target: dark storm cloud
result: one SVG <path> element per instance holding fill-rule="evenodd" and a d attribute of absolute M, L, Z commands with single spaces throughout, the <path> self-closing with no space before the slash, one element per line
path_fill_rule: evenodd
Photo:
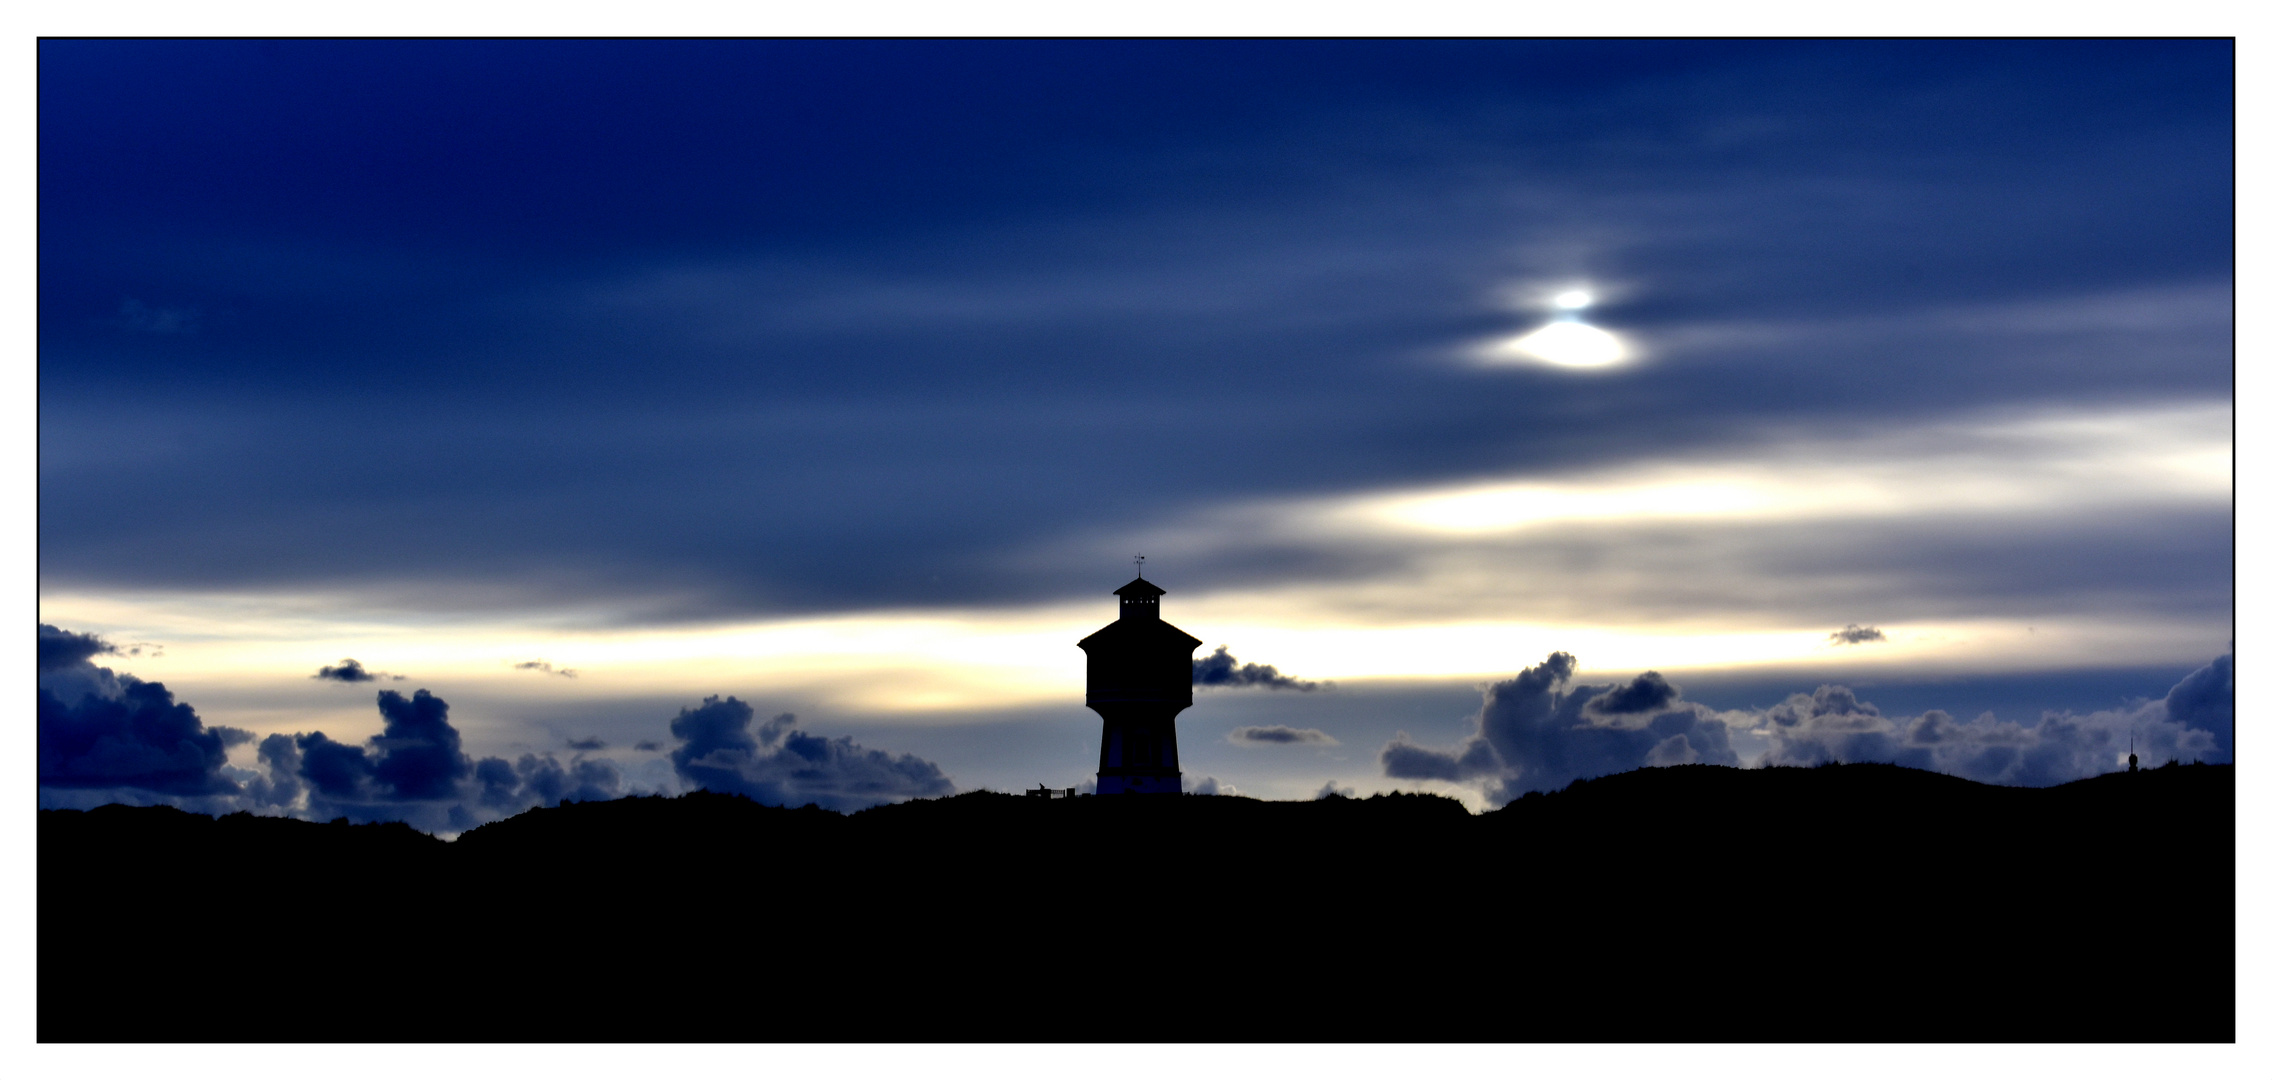
<path fill-rule="evenodd" d="M 1729 742 L 1727 724 L 1706 707 L 1679 700 L 1679 690 L 1652 671 L 1624 685 L 1571 686 L 1577 663 L 1569 653 L 1555 652 L 1539 664 L 1486 688 L 1483 709 L 1473 718 L 1478 732 L 1457 747 L 1442 751 L 1415 745 L 1402 733 L 1383 748 L 1380 758 L 1385 775 L 1395 778 L 1445 781 L 1480 786 L 1491 805 L 1503 805 L 1526 791 L 1556 791 L 1575 780 L 1647 767 L 1696 763 L 1734 765 L 1739 761 Z"/>
<path fill-rule="evenodd" d="M 423 829 L 462 829 L 535 806 L 617 798 L 635 788 L 615 761 L 584 756 L 606 745 L 599 739 L 572 740 L 577 757 L 564 764 L 551 755 L 524 754 L 515 764 L 493 757 L 474 762 L 465 754 L 446 701 L 421 688 L 408 697 L 388 689 L 375 695 L 384 730 L 361 744 L 344 743 L 318 731 L 259 738 L 254 769 L 229 766 L 226 748 L 254 743 L 253 732 L 203 723 L 189 704 L 176 701 L 164 686 L 94 666 L 88 658 L 113 651 L 99 638 L 41 625 L 38 737 L 40 804 L 86 808 L 111 802 L 172 804 L 201 813 L 280 813 L 323 820 L 342 815 L 356 822 L 401 820 Z M 840 739 L 812 757 L 837 760 L 839 774 L 858 773 L 857 748 Z M 904 760 L 890 764 L 912 774 L 920 772 Z M 792 767 L 792 783 L 809 779 Z"/>
<path fill-rule="evenodd" d="M 1679 690 L 1656 671 L 1647 671 L 1627 684 L 1611 688 L 1587 700 L 1586 709 L 1597 714 L 1627 714 L 1651 712 L 1664 708 L 1679 696 Z"/>
<path fill-rule="evenodd" d="M 235 792 L 239 786 L 219 773 L 226 760 L 225 746 L 250 736 L 227 728 L 207 729 L 189 704 L 177 703 L 163 685 L 126 678 L 116 699 L 90 695 L 69 706 L 43 688 L 38 701 L 39 785 L 66 788 L 134 787 L 171 795 L 205 795 Z"/>
<path fill-rule="evenodd" d="M 1219 646 L 1213 653 L 1204 658 L 1192 661 L 1192 682 L 1194 686 L 1217 687 L 1261 686 L 1271 689 L 1293 689 L 1306 692 L 1318 689 L 1319 683 L 1281 675 L 1274 666 L 1250 663 L 1241 665 L 1227 652 L 1227 646 Z"/>
<path fill-rule="evenodd" d="M 405 677 L 384 672 L 367 670 L 360 662 L 352 658 L 342 659 L 337 666 L 324 665 L 310 678 L 348 683 L 372 682 L 381 679 L 403 681 Z"/>
<path fill-rule="evenodd" d="M 684 709 L 670 724 L 671 734 L 682 742 L 670 755 L 679 776 L 690 785 L 721 793 L 740 794 L 770 805 L 817 804 L 827 809 L 850 810 L 910 798 L 953 795 L 955 787 L 935 764 L 904 753 L 896 758 L 881 751 L 864 748 L 849 738 L 823 739 L 794 729 L 795 716 L 784 712 L 750 730 L 755 711 L 734 697 L 709 697 L 699 707 Z"/>
<path fill-rule="evenodd" d="M 1232 729 L 1226 737 L 1231 743 L 1260 746 L 1306 744 L 1331 746 L 1339 745 L 1338 740 L 1318 729 L 1295 728 L 1287 725 L 1250 725 Z"/>
<path fill-rule="evenodd" d="M 470 762 L 460 748 L 460 735 L 447 720 L 448 705 L 422 688 L 409 699 L 394 691 L 382 691 L 378 696 L 378 709 L 387 722 L 383 733 L 372 740 L 380 755 L 373 766 L 373 775 L 399 798 L 416 799 L 444 797 L 454 793 L 457 781 L 470 773 Z"/>
<path fill-rule="evenodd" d="M 436 828 L 448 821 L 448 805 L 465 797 L 464 782 L 473 776 L 474 764 L 461 748 L 461 737 L 448 719 L 448 703 L 423 688 L 407 698 L 393 690 L 379 691 L 376 703 L 386 726 L 363 745 L 340 743 L 318 730 L 293 737 L 299 755 L 298 778 L 307 782 L 309 812 L 320 818 L 336 813 L 356 821 L 405 820 L 424 828 Z"/>
<path fill-rule="evenodd" d="M 1829 638 L 1835 644 L 1859 644 L 1869 642 L 1877 642 L 1886 640 L 1886 634 L 1874 627 L 1862 627 L 1849 623 L 1845 628 L 1830 633 Z"/>
<path fill-rule="evenodd" d="M 415 607 L 608 607 L 624 620 L 1065 598 L 1095 589 L 1090 529 L 1113 535 L 1229 500 L 1348 491 L 1700 451 L 1797 416 L 1835 430 L 1992 407 L 2230 395 L 2231 42 L 398 42 L 44 41 L 39 44 L 41 580 L 98 587 L 347 588 Z M 1595 315 L 1659 348 L 1647 372 L 1581 381 L 1531 369 L 1476 372 L 1445 358 L 1469 342 L 1522 328 L 1495 293 L 1580 277 L 1623 287 Z M 2111 560 L 2098 589 L 2188 572 L 2190 593 L 2218 591 L 2191 560 Z M 1189 586 L 1244 580 L 1255 550 L 1190 562 Z M 2030 597 L 2063 598 L 2081 578 L 2042 570 Z M 2091 545 L 2052 529 L 2048 568 Z M 388 409 L 397 437 L 371 440 L 363 418 Z"/>
<path fill-rule="evenodd" d="M 296 739 L 285 734 L 272 734 L 263 739 L 258 749 L 257 759 L 266 771 L 266 775 L 254 778 L 246 784 L 252 800 L 258 807 L 290 808 L 297 804 L 305 789 L 302 772 L 304 759 Z"/>
<path fill-rule="evenodd" d="M 38 624 L 37 672 L 42 674 L 86 663 L 94 656 L 117 653 L 117 648 L 97 635 L 68 632 L 47 624 Z"/>
<path fill-rule="evenodd" d="M 327 799 L 363 801 L 374 797 L 371 790 L 372 762 L 365 748 L 332 740 L 321 731 L 295 735 L 294 740 L 300 757 L 298 769 L 299 777 L 309 783 L 314 793 Z"/>
<path fill-rule="evenodd" d="M 515 670 L 532 670 L 574 679 L 578 674 L 577 669 L 563 668 L 555 668 L 548 662 L 541 659 L 513 664 Z"/>
<path fill-rule="evenodd" d="M 102 638 L 38 624 L 37 783 L 41 789 L 121 789 L 174 797 L 234 796 L 241 786 L 226 774 L 227 747 L 250 742 L 251 733 L 219 725 L 207 727 L 188 703 L 177 702 L 163 684 L 145 681 L 92 664 L 91 657 L 118 652 Z"/>

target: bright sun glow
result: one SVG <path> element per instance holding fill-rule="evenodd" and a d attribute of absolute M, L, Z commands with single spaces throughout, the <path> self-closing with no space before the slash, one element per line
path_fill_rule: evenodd
<path fill-rule="evenodd" d="M 1573 320 L 1558 320 L 1529 334 L 1500 344 L 1489 350 L 1489 355 L 1502 359 L 1533 358 L 1566 367 L 1597 367 L 1613 364 L 1628 358 L 1630 352 L 1617 336 L 1593 326 Z"/>
<path fill-rule="evenodd" d="M 1590 306 L 1594 300 L 1592 294 L 1584 289 L 1561 292 L 1553 298 L 1554 307 L 1564 310 L 1578 310 Z"/>

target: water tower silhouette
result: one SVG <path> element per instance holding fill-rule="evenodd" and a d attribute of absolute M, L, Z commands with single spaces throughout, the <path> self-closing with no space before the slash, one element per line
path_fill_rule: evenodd
<path fill-rule="evenodd" d="M 1121 599 L 1119 619 L 1077 642 L 1087 656 L 1087 707 L 1101 715 L 1104 725 L 1097 780 L 1097 794 L 1181 794 L 1181 772 L 1174 725 L 1176 715 L 1192 704 L 1191 653 L 1202 642 L 1159 618 L 1159 598 L 1166 591 L 1142 578 L 1140 562 L 1137 579 L 1114 591 Z"/>

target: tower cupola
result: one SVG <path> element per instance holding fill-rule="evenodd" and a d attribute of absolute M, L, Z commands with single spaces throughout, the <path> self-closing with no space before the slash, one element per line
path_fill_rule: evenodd
<path fill-rule="evenodd" d="M 1141 577 L 1114 591 L 1120 598 L 1120 618 L 1128 620 L 1148 619 L 1156 621 L 1159 617 L 1159 598 L 1166 591 Z"/>

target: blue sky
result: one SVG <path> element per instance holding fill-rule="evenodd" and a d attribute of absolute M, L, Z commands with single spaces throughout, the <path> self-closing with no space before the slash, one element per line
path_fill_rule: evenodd
<path fill-rule="evenodd" d="M 785 752 L 764 725 L 936 765 L 957 789 L 1074 783 L 1093 769 L 1097 723 L 1080 705 L 1078 638 L 1104 622 L 1139 550 L 1186 631 L 1331 689 L 1205 688 L 1182 722 L 1187 772 L 1271 798 L 1423 786 L 1483 805 L 1545 772 L 1491 738 L 1493 688 L 1572 653 L 1547 730 L 1654 732 L 1604 763 L 1917 753 L 1945 712 L 1963 744 L 2048 746 L 2045 712 L 2080 719 L 2068 772 L 2104 765 L 2100 736 L 2218 730 L 2164 695 L 2232 648 L 2232 46 L 2222 41 L 1640 42 L 48 42 L 39 67 L 40 621 L 118 647 L 69 660 L 161 683 L 206 724 L 243 732 L 213 773 L 243 792 L 274 779 L 262 741 L 323 731 L 386 757 L 380 689 L 444 698 L 467 760 L 606 763 L 623 791 L 685 784 L 671 722 L 715 695 L 748 703 L 752 762 Z M 1587 712 L 1582 687 L 1628 687 L 1654 669 L 1682 692 L 1638 714 Z M 1529 335 L 1558 325 L 1613 346 L 1614 363 L 1577 365 Z M 1484 762 L 1392 776 L 1392 746 Z M 131 786 L 45 787 L 52 802 L 164 796 Z M 1942 757 L 1937 766 L 2012 783 L 2055 776 Z M 1257 746 L 1231 733 L 1273 724 L 1330 739 Z M 403 681 L 310 678 L 346 656 Z M 1821 704 L 1820 686 L 1848 686 L 1873 712 Z"/>

